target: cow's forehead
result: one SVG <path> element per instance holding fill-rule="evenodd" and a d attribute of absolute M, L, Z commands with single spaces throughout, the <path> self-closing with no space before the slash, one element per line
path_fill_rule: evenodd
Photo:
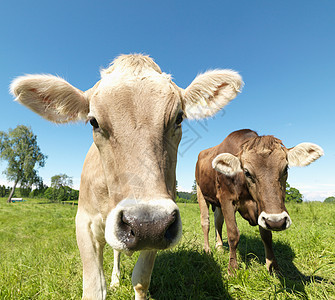
<path fill-rule="evenodd" d="M 287 154 L 284 147 L 278 147 L 274 149 L 265 149 L 261 151 L 253 149 L 246 150 L 241 153 L 241 160 L 243 165 L 248 165 L 260 170 L 267 166 L 271 168 L 277 167 L 280 168 L 287 165 Z"/>
<path fill-rule="evenodd" d="M 124 70 L 115 69 L 112 73 L 103 73 L 98 89 L 100 90 L 111 89 L 111 88 L 121 86 L 125 84 L 127 85 L 134 84 L 139 81 L 145 79 L 150 79 L 153 85 L 158 85 L 162 87 L 172 84 L 171 75 L 164 73 L 159 73 L 152 69 L 148 68 L 140 71 L 142 72 L 135 72 L 131 70 L 128 72 Z"/>
<path fill-rule="evenodd" d="M 139 74 L 120 72 L 116 70 L 103 76 L 100 82 L 90 100 L 90 111 L 89 115 L 106 121 L 109 119 L 119 120 L 120 125 L 126 119 L 135 126 L 136 122 L 143 120 L 149 116 L 154 123 L 163 125 L 163 122 L 167 123 L 170 118 L 182 107 L 181 100 L 182 95 L 181 90 L 171 81 L 171 77 L 164 73 L 158 73 L 149 69 L 143 71 Z M 146 122 L 147 125 L 153 122 Z"/>

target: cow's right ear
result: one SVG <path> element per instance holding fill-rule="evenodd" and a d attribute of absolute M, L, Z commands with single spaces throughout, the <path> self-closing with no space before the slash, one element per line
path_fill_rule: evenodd
<path fill-rule="evenodd" d="M 17 78 L 13 81 L 10 87 L 10 91 L 16 98 L 15 100 L 19 102 L 44 118 L 55 123 L 63 123 L 82 120 L 86 119 L 89 109 L 89 102 L 84 92 L 74 87 L 62 78 L 50 75 L 27 75 Z"/>
<path fill-rule="evenodd" d="M 240 172 L 242 172 L 242 170 L 239 158 L 229 153 L 222 153 L 215 157 L 212 162 L 212 167 L 217 171 L 225 175 L 229 176 L 233 176 Z"/>
<path fill-rule="evenodd" d="M 299 166 L 301 167 L 306 166 L 310 164 L 319 158 L 324 155 L 324 153 L 323 149 L 319 146 L 315 144 L 311 143 L 302 143 L 292 148 L 288 149 L 288 153 L 287 155 L 289 166 Z"/>
<path fill-rule="evenodd" d="M 212 70 L 199 75 L 192 82 L 183 92 L 183 103 L 185 116 L 189 119 L 201 119 L 213 116 L 233 99 L 234 99 L 241 90 L 243 83 L 241 76 L 237 72 L 230 70 Z"/>

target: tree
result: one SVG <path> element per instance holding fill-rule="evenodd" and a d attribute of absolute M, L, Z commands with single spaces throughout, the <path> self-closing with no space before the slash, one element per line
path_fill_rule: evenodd
<path fill-rule="evenodd" d="M 48 187 L 44 193 L 44 195 L 47 199 L 52 200 L 54 201 L 55 199 L 55 192 L 53 188 L 52 187 Z"/>
<path fill-rule="evenodd" d="M 9 194 L 9 189 L 5 187 L 5 185 L 1 186 L 0 187 L 0 197 L 4 197 Z"/>
<path fill-rule="evenodd" d="M 299 203 L 303 202 L 303 196 L 298 189 L 291 187 L 287 182 L 286 184 L 286 189 L 285 202 L 295 202 Z"/>
<path fill-rule="evenodd" d="M 35 189 L 30 192 L 29 196 L 30 198 L 34 198 L 38 197 L 39 198 L 43 197 L 45 192 L 48 188 L 48 186 L 44 184 L 42 178 L 39 179 L 41 180 L 37 183 L 35 183 Z"/>
<path fill-rule="evenodd" d="M 196 203 L 197 201 L 197 184 L 195 179 L 194 182 L 192 186 L 192 190 L 191 195 L 192 193 L 191 198 L 191 202 L 192 202 Z"/>
<path fill-rule="evenodd" d="M 53 189 L 54 193 L 56 193 L 56 197 L 58 201 L 63 201 L 67 200 L 70 196 L 72 190 L 71 188 L 73 184 L 73 182 L 72 177 L 69 176 L 65 174 L 57 174 L 59 175 L 54 175 L 51 179 L 51 186 Z"/>
<path fill-rule="evenodd" d="M 72 187 L 73 183 L 72 177 L 69 176 L 65 174 L 59 174 L 51 177 L 51 187 L 55 188 L 56 189 L 60 189 L 66 187 L 66 186 L 71 187 Z"/>
<path fill-rule="evenodd" d="M 37 136 L 33 134 L 32 129 L 23 125 L 19 125 L 14 129 L 9 129 L 7 133 L 0 130 L 0 159 L 7 161 L 8 165 L 4 172 L 8 180 L 14 182 L 13 186 L 8 198 L 7 202 L 10 202 L 15 190 L 18 183 L 22 187 L 29 187 L 40 180 L 38 173 L 35 167 L 44 167 L 47 156 L 42 153 L 37 143 Z"/>
<path fill-rule="evenodd" d="M 335 197 L 333 196 L 329 196 L 331 197 L 327 197 L 324 201 L 324 203 L 335 203 Z"/>

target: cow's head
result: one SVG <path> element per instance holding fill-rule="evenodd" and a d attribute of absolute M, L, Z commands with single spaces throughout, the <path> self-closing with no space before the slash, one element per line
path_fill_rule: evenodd
<path fill-rule="evenodd" d="M 163 249 L 175 245 L 181 237 L 181 222 L 178 208 L 174 201 L 176 190 L 176 177 L 175 173 L 178 145 L 182 135 L 181 124 L 184 118 L 199 119 L 212 116 L 236 96 L 243 83 L 240 76 L 236 72 L 229 70 L 216 70 L 207 72 L 196 77 L 189 87 L 184 90 L 173 83 L 170 76 L 162 72 L 157 64 L 149 56 L 137 55 L 124 55 L 119 57 L 106 69 L 101 71 L 101 80 L 92 88 L 85 92 L 74 87 L 63 79 L 49 75 L 28 75 L 15 79 L 10 88 L 18 101 L 49 121 L 60 123 L 82 120 L 87 121 L 92 125 L 94 142 L 99 152 L 106 179 L 110 201 L 106 221 L 105 238 L 113 248 L 122 251 L 131 251 L 145 249 Z"/>
<path fill-rule="evenodd" d="M 229 153 L 223 153 L 218 155 L 213 161 L 213 166 L 217 171 L 229 176 L 233 176 L 239 173 L 244 176 L 250 194 L 257 203 L 258 211 L 258 224 L 265 229 L 277 231 L 287 229 L 292 223 L 284 204 L 286 187 L 286 182 L 288 175 L 288 170 L 289 166 L 306 166 L 308 165 L 323 155 L 323 150 L 317 145 L 310 143 L 302 143 L 290 149 L 285 148 L 280 140 L 272 136 L 259 136 L 249 140 L 242 145 L 242 150 L 237 157 Z"/>

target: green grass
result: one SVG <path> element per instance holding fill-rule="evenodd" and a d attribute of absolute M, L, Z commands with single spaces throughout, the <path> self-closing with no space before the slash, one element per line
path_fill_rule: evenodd
<path fill-rule="evenodd" d="M 179 204 L 183 223 L 183 238 L 180 244 L 172 250 L 158 252 L 149 291 L 148 299 L 335 299 L 335 205 L 319 203 L 287 204 L 293 223 L 288 231 L 273 233 L 274 248 L 283 276 L 271 276 L 266 271 L 263 246 L 258 233 L 258 228 L 249 226 L 247 222 L 238 217 L 238 223 L 241 235 L 238 254 L 239 269 L 234 277 L 227 276 L 228 256 L 227 239 L 223 251 L 215 251 L 214 230 L 213 225 L 210 233 L 211 255 L 203 254 L 203 238 L 200 223 L 198 204 Z M 0 199 L 0 299 L 81 299 L 82 272 L 81 264 L 76 243 L 74 219 L 77 206 L 56 204 L 41 200 L 31 200 L 21 203 L 7 204 L 5 198 Z M 108 299 L 132 299 L 134 295 L 131 284 L 131 272 L 139 254 L 135 254 L 131 257 L 122 256 L 121 269 L 121 286 L 114 291 L 108 290 Z M 109 283 L 112 270 L 113 252 L 108 245 L 105 250 L 105 274 Z M 213 223 L 213 214 L 211 214 L 211 226 Z"/>

